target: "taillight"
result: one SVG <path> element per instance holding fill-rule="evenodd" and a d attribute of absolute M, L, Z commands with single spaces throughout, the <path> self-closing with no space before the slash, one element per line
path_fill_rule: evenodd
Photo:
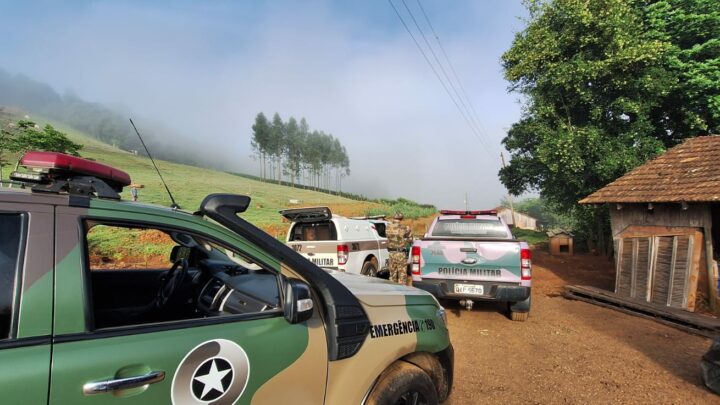
<path fill-rule="evenodd" d="M 521 249 L 521 280 L 531 280 L 531 264 L 532 254 L 530 249 Z"/>
<path fill-rule="evenodd" d="M 337 256 L 338 264 L 340 265 L 344 265 L 347 263 L 348 257 L 348 245 L 337 245 Z"/>
<path fill-rule="evenodd" d="M 421 248 L 418 246 L 413 246 L 411 250 L 411 271 L 414 276 L 421 276 L 420 266 L 421 268 Z"/>

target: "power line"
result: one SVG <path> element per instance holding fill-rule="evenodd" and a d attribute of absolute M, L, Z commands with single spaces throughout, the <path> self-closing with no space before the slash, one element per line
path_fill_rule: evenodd
<path fill-rule="evenodd" d="M 418 23 L 412 12 L 408 6 L 405 0 L 401 0 L 404 6 L 411 18 L 415 26 L 420 33 L 424 41 L 443 75 L 453 91 L 457 99 L 460 103 L 466 113 L 471 120 L 471 124 L 474 124 L 474 129 L 480 136 L 481 134 L 476 123 L 472 122 L 472 115 L 460 94 L 453 84 L 453 82 L 450 78 L 434 50 L 427 38 L 423 30 Z"/>
<path fill-rule="evenodd" d="M 388 1 L 398 17 L 403 26 L 411 37 L 416 46 L 442 86 L 463 118 L 470 128 L 473 134 L 480 142 L 483 146 L 488 147 L 472 125 L 468 117 L 467 117 L 441 77 L 418 41 L 393 3 L 392 0 L 388 0 Z M 489 151 L 485 151 L 489 154 Z"/>
<path fill-rule="evenodd" d="M 471 116 L 475 119 L 476 124 L 486 133 L 487 133 L 479 118 L 478 114 L 466 91 L 464 86 L 457 73 L 440 40 L 439 36 L 436 32 L 429 18 L 422 5 L 420 0 L 416 0 L 419 7 L 440 49 L 445 59 L 450 67 L 450 69 L 464 96 L 472 112 Z"/>

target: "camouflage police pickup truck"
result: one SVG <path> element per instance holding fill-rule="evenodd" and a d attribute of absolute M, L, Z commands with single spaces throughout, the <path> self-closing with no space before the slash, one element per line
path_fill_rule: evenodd
<path fill-rule="evenodd" d="M 195 214 L 120 200 L 118 193 L 131 182 L 128 174 L 98 163 L 55 153 L 31 152 L 20 162 L 30 170 L 13 173 L 14 186 L 0 188 L 0 392 L 3 404 L 233 404 L 411 404 L 434 404 L 446 399 L 452 386 L 453 356 L 443 309 L 429 293 L 361 276 L 326 272 L 238 216 L 249 206 L 249 197 L 219 193 L 207 196 Z M 149 256 L 123 256 L 131 243 Z M 109 245 L 118 253 L 107 254 Z M 124 240 L 125 246 L 111 245 Z"/>
<path fill-rule="evenodd" d="M 430 292 L 439 298 L 457 300 L 464 306 L 471 309 L 475 300 L 482 301 L 489 300 L 507 302 L 512 321 L 525 321 L 528 317 L 531 301 L 531 252 L 527 243 L 515 240 L 509 228 L 497 215 L 496 211 L 452 211 L 444 210 L 433 222 L 424 238 L 415 241 L 411 249 L 411 267 L 414 286 Z"/>

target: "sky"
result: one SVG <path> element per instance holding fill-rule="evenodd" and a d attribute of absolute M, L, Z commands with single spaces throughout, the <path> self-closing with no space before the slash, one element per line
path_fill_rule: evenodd
<path fill-rule="evenodd" d="M 519 0 L 501 1 L 419 0 L 453 65 L 447 65 L 416 0 L 404 0 L 451 78 L 453 68 L 463 85 L 453 84 L 459 92 L 468 94 L 467 113 L 477 120 L 473 131 L 452 101 L 387 1 L 159 1 L 0 1 L 0 68 L 52 85 L 59 92 L 71 91 L 86 100 L 115 106 L 131 114 L 151 119 L 177 131 L 178 143 L 184 135 L 204 140 L 208 158 L 230 159 L 235 169 L 259 175 L 259 164 L 251 158 L 251 126 L 258 112 L 306 118 L 311 128 L 334 134 L 349 151 L 351 176 L 343 180 L 343 190 L 375 197 L 403 197 L 449 209 L 467 207 L 477 209 L 495 207 L 506 192 L 498 178 L 502 138 L 521 113 L 520 95 L 508 93 L 499 59 L 510 46 L 515 33 L 522 31 L 527 13 Z M 401 0 L 392 0 L 420 44 L 427 47 Z M 425 48 L 431 63 L 433 55 Z"/>

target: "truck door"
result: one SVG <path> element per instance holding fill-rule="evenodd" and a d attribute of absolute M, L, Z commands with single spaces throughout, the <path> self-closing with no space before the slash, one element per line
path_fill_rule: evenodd
<path fill-rule="evenodd" d="M 211 263 L 207 257 L 199 261 L 191 247 L 185 255 L 176 244 L 190 240 L 212 248 L 212 260 L 221 261 L 231 257 L 259 256 L 264 254 L 223 229 L 194 218 L 184 222 L 172 217 L 91 209 L 92 217 L 79 209 L 69 208 L 58 213 L 56 228 L 58 232 L 56 251 L 66 257 L 57 263 L 56 334 L 53 350 L 51 404 L 87 404 L 104 403 L 130 397 L 133 404 L 176 404 L 323 403 L 327 365 L 327 347 L 322 322 L 317 311 L 309 321 L 291 325 L 284 317 L 279 293 L 282 283 L 279 264 L 264 255 L 258 269 L 277 282 L 268 284 L 277 291 L 263 289 L 265 303 L 261 308 L 249 296 L 212 301 L 216 292 L 228 287 L 205 270 Z M 172 298 L 163 303 L 157 300 L 169 280 L 184 272 L 184 277 L 169 293 Z M 238 280 L 238 285 L 252 288 L 254 279 Z M 241 309 L 231 313 L 222 308 L 227 304 Z M 179 263 L 181 273 L 168 272 Z"/>
<path fill-rule="evenodd" d="M 36 404 L 47 403 L 51 349 L 53 274 L 52 250 L 53 206 L 30 204 L 0 203 L 0 388 L 3 403 L 21 403 Z"/>

